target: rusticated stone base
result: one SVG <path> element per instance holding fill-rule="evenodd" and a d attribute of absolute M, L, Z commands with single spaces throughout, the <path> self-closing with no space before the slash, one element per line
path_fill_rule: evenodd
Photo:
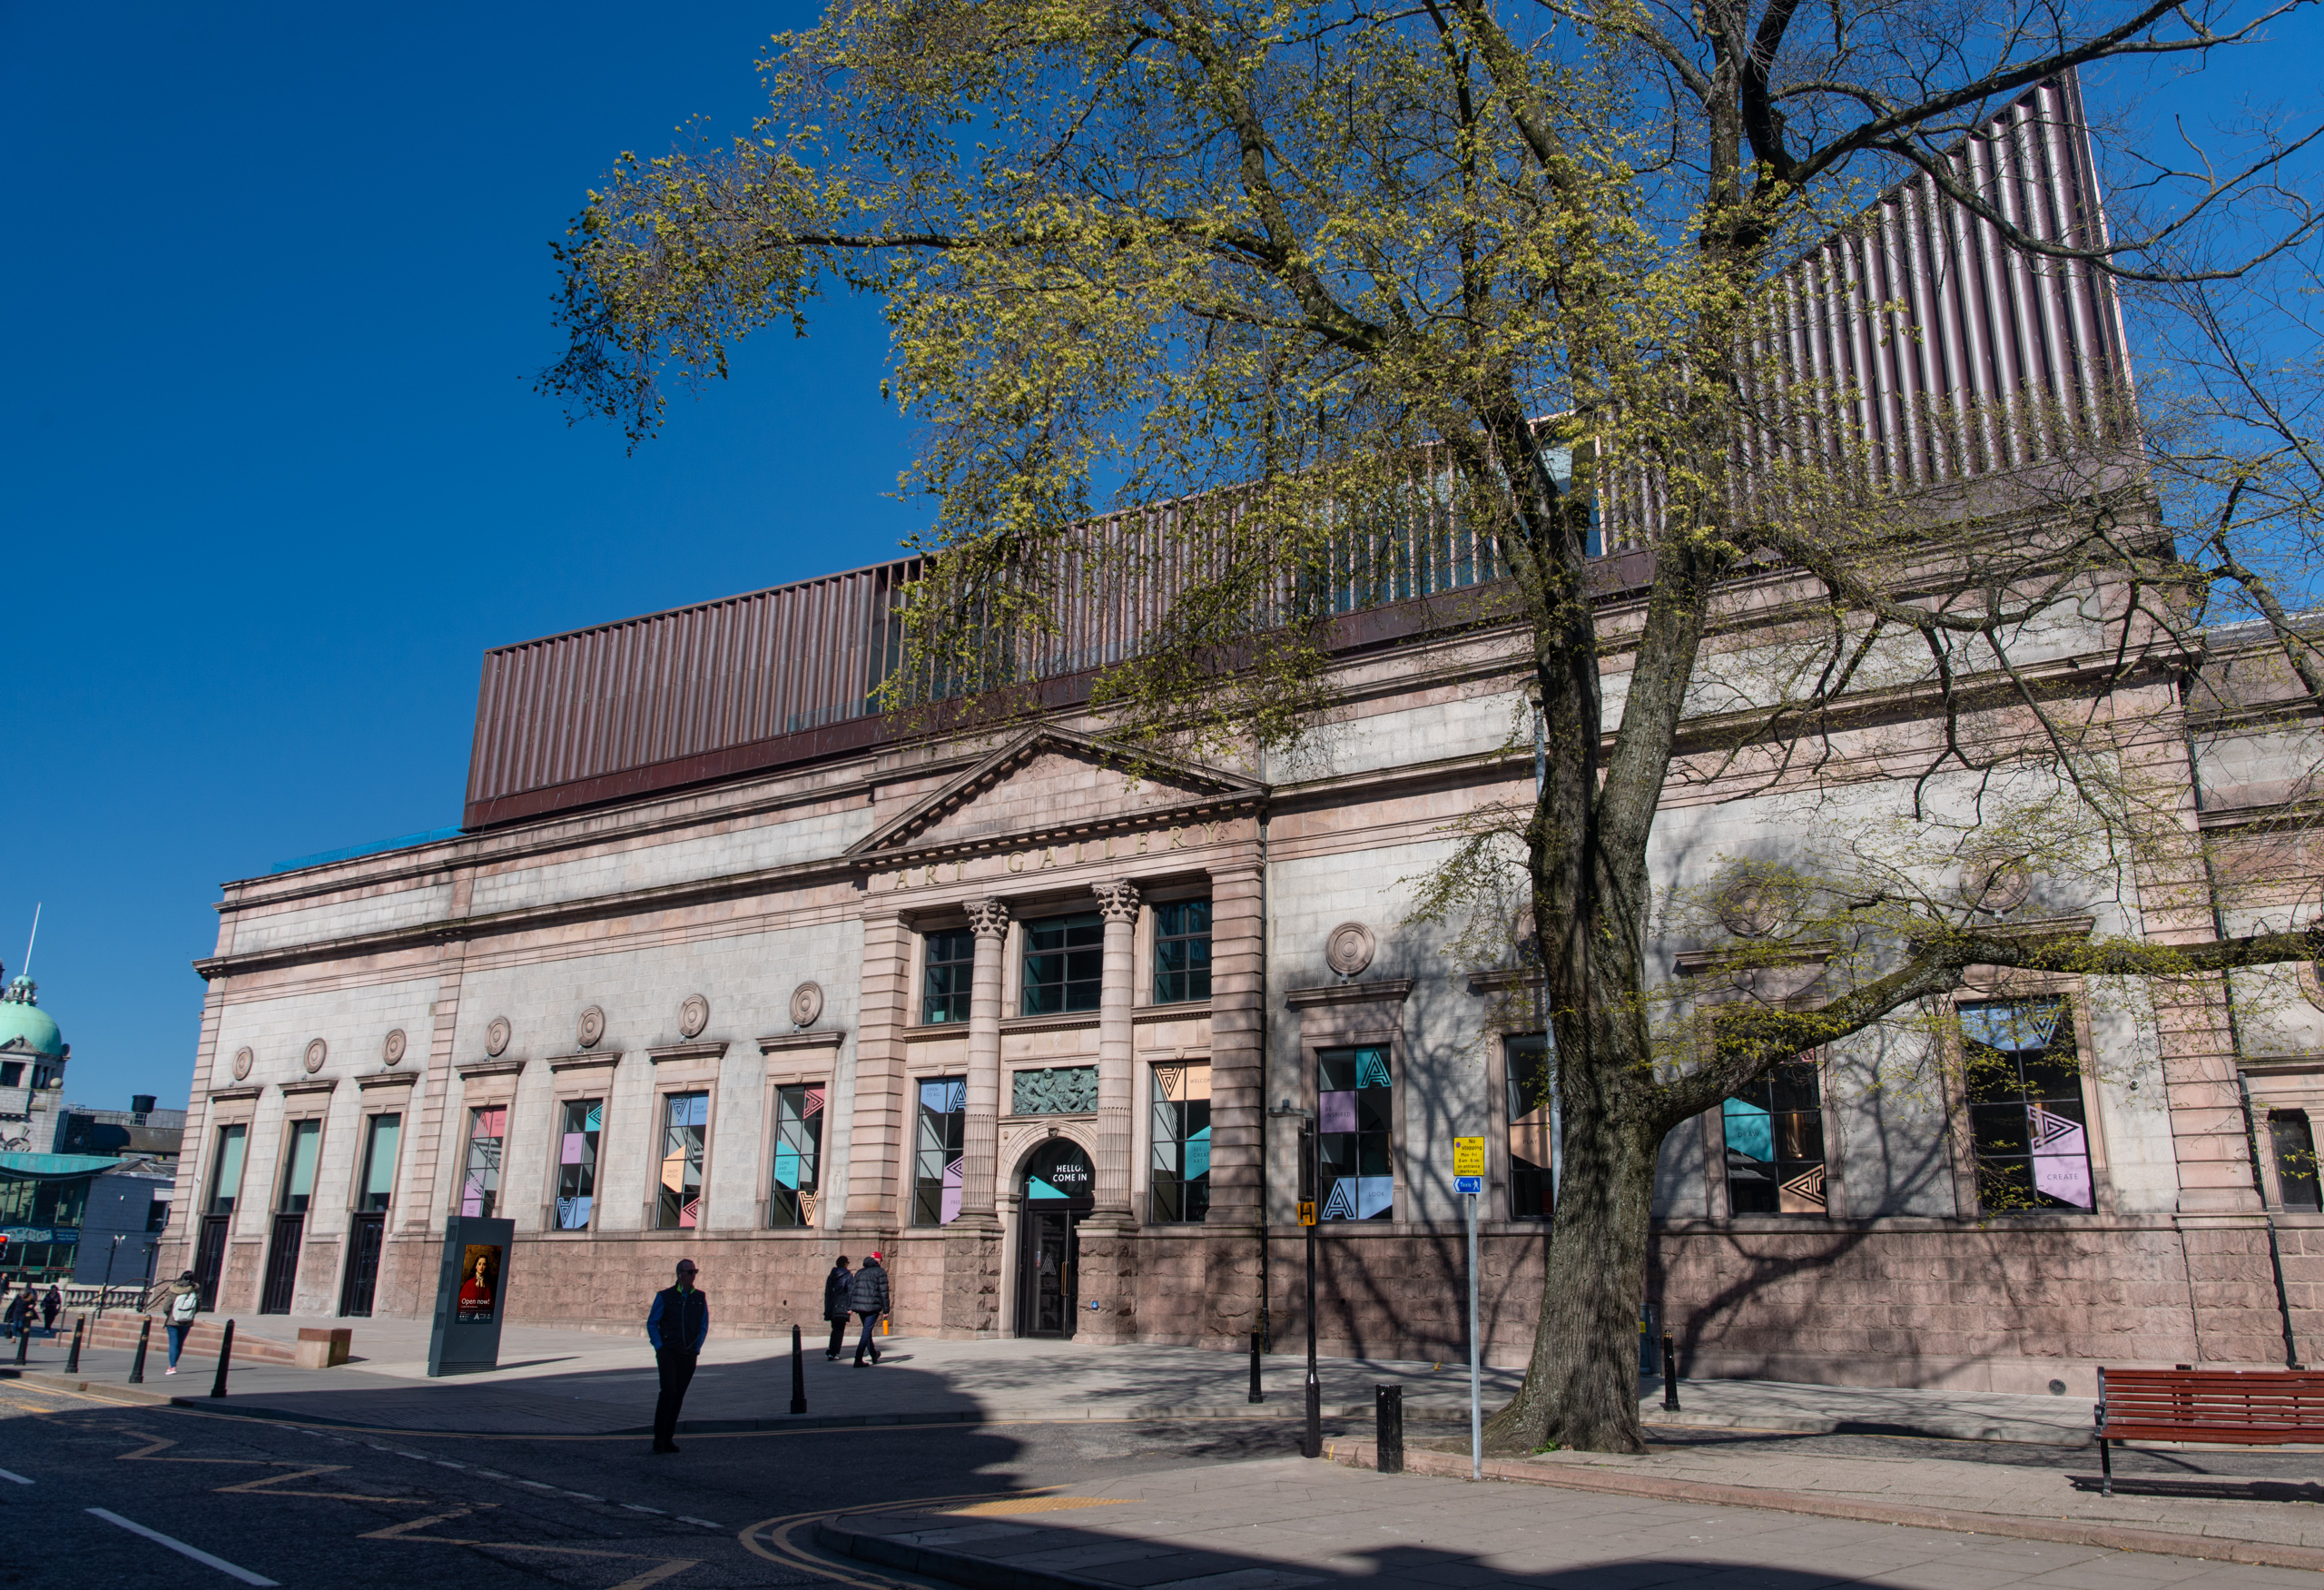
<path fill-rule="evenodd" d="M 2034 1392 L 2091 1393 L 2098 1365 L 2280 1364 L 2283 1355 L 2263 1224 L 2230 1217 L 2079 1221 L 2066 1217 L 1987 1222 L 1916 1220 L 1833 1223 L 1769 1218 L 1673 1224 L 1655 1230 L 1649 1288 L 1691 1375 Z M 719 1335 L 774 1335 L 820 1319 L 822 1280 L 835 1252 L 885 1251 L 899 1332 L 960 1338 L 988 1336 L 1013 1328 L 1005 1234 L 952 1230 L 862 1234 L 746 1232 L 518 1238 L 510 1274 L 508 1318 L 634 1331 L 680 1256 L 696 1261 Z M 1083 1226 L 1075 1338 L 1086 1343 L 1161 1341 L 1239 1353 L 1262 1319 L 1258 1233 L 1181 1226 L 1118 1231 Z M 1318 1230 L 1319 1347 L 1325 1354 L 1460 1361 L 1466 1358 L 1464 1234 L 1339 1224 Z M 1484 1357 L 1501 1366 L 1525 1361 L 1546 1271 L 1547 1230 L 1500 1225 L 1482 1238 L 1480 1289 Z M 2303 1354 L 2324 1357 L 2324 1217 L 2291 1217 L 2280 1229 Z M 1268 1321 L 1278 1352 L 1303 1347 L 1307 1294 L 1303 1236 L 1279 1227 L 1269 1237 L 1265 1269 Z M 422 1318 L 433 1305 L 438 1243 L 399 1234 L 383 1252 L 377 1312 Z M 231 1249 L 228 1282 L 255 1299 L 261 1244 Z"/>

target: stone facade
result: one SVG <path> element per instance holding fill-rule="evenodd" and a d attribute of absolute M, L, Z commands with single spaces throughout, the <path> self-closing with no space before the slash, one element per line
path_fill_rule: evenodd
<path fill-rule="evenodd" d="M 1491 1142 L 1481 1277 L 1489 1358 L 1521 1361 L 1544 1274 L 1547 1225 L 1517 1217 L 1508 1040 L 1527 1027 L 1523 976 L 1455 964 L 1443 935 L 1408 923 L 1414 881 L 1448 853 L 1447 825 L 1482 803 L 1531 795 L 1513 636 L 1470 632 L 1369 653 L 1340 669 L 1346 710 L 1289 765 L 1120 766 L 1069 707 L 1005 736 L 905 740 L 228 885 L 192 1079 L 192 1114 L 162 1267 L 199 1266 L 225 1311 L 356 1309 L 367 1220 L 377 1225 L 370 1310 L 422 1317 L 432 1308 L 440 1234 L 488 1158 L 493 1210 L 517 1225 L 506 1305 L 514 1318 L 632 1328 L 679 1256 L 696 1259 L 724 1335 L 812 1327 L 832 1255 L 887 1254 L 900 1331 L 980 1337 L 1028 1331 L 1033 1157 L 1070 1142 L 1094 1171 L 1074 1229 L 1073 1335 L 1239 1348 L 1255 1329 L 1297 1340 L 1307 1307 L 1295 1130 L 1268 1105 L 1317 1110 L 1324 1051 L 1369 1055 L 1386 1134 L 1379 1219 L 1328 1220 L 1318 1234 L 1318 1333 L 1325 1351 L 1453 1359 L 1463 1352 L 1462 1228 L 1451 1141 L 1481 1131 Z M 1728 1170 L 1757 1116 L 1712 1111 L 1665 1142 L 1649 1298 L 1696 1373 L 2086 1393 L 2098 1364 L 2267 1364 L 2284 1356 L 2270 1240 L 2305 1355 L 2324 1302 L 2324 1215 L 2290 1211 L 2272 1160 L 2257 1191 L 2240 1089 L 2255 1065 L 2271 1105 L 2324 1104 L 2324 995 L 2283 976 L 2265 1054 L 2197 999 L 2134 1017 L 2061 979 L 1988 978 L 1961 999 L 2064 997 L 2085 1110 L 2087 1209 L 1982 1209 L 1955 1072 L 1892 1032 L 1839 1045 L 1821 1059 L 1817 1211 L 1744 1212 Z M 2136 702 L 2177 764 L 2191 827 L 2298 800 L 2300 751 L 2280 724 L 2224 745 L 2221 713 L 2158 683 Z M 1779 842 L 1773 804 L 1677 785 L 1658 836 L 1657 866 L 1673 881 Z M 1206 1218 L 1177 1224 L 1157 1219 L 1156 1108 L 1165 1072 L 1207 1066 Z M 2070 899 L 2035 879 L 2020 918 L 2162 936 L 2208 933 L 2210 907 L 2163 879 L 2142 901 Z M 1191 900 L 1208 903 L 1207 997 L 1164 999 L 1156 964 L 1159 914 Z M 1032 934 L 1081 922 L 1081 993 L 1032 1010 Z M 1094 1067 L 1094 1110 L 1016 1116 L 1012 1075 L 1039 1067 Z M 1718 983 L 1718 945 L 1675 939 L 1656 947 L 1669 980 Z M 812 1094 L 820 1122 L 810 1198 L 782 1132 Z M 1345 923 L 1368 930 L 1369 963 L 1344 976 L 1326 947 Z M 302 1120 L 321 1123 L 311 1169 L 286 1162 Z M 573 1105 L 596 1122 L 580 1149 L 565 1128 Z M 244 1157 L 236 1183 L 220 1184 L 234 1128 Z M 568 1170 L 589 1156 L 586 1210 Z"/>

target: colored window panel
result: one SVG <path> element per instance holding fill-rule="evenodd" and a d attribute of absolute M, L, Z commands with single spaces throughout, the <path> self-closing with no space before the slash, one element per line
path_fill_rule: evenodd
<path fill-rule="evenodd" d="M 961 1201 L 965 1121 L 965 1078 L 952 1077 L 924 1080 L 919 1086 L 915 1157 L 913 1225 L 941 1226 L 958 1218 Z"/>
<path fill-rule="evenodd" d="M 241 1123 L 220 1127 L 207 1207 L 208 1212 L 214 1215 L 231 1214 L 234 1207 L 242 1175 L 247 1142 L 247 1127 Z"/>
<path fill-rule="evenodd" d="M 1322 1221 L 1393 1219 L 1393 1081 L 1389 1052 L 1384 1048 L 1365 1047 L 1321 1051 L 1318 1057 L 1318 1111 L 1316 1188 Z"/>
<path fill-rule="evenodd" d="M 2071 1007 L 2063 999 L 1965 1004 L 1960 1010 L 1965 1081 L 1980 1206 L 1988 1214 L 2095 1207 L 2082 1081 Z"/>
<path fill-rule="evenodd" d="M 2319 1208 L 2319 1180 L 2318 1161 L 2310 1122 L 2304 1110 L 2271 1111 L 2269 1121 L 2282 1205 L 2288 1209 L 2314 1210 Z"/>
<path fill-rule="evenodd" d="M 560 1107 L 557 1179 L 555 1204 L 556 1230 L 587 1230 L 593 1216 L 595 1190 L 603 1121 L 604 1100 L 587 1099 L 565 1101 Z"/>
<path fill-rule="evenodd" d="M 784 1085 L 776 1090 L 773 1155 L 769 1202 L 769 1224 L 774 1227 L 801 1228 L 813 1226 L 819 1192 L 820 1146 L 825 1114 L 826 1091 L 823 1083 Z"/>
<path fill-rule="evenodd" d="M 1152 1069 L 1151 1161 L 1149 1167 L 1150 1220 L 1158 1222 L 1199 1222 L 1207 1219 L 1211 1141 L 1211 1067 L 1207 1062 L 1155 1065 Z"/>
<path fill-rule="evenodd" d="M 966 929 L 929 934 L 924 939 L 923 1003 L 921 1021 L 927 1023 L 959 1022 L 968 1021 L 972 981 L 975 936 Z"/>
<path fill-rule="evenodd" d="M 1021 1013 L 1033 1015 L 1098 1010 L 1102 984 L 1103 924 L 1099 915 L 1093 914 L 1026 923 Z"/>
<path fill-rule="evenodd" d="M 281 1209 L 283 1213 L 305 1213 L 310 1204 L 319 1158 L 321 1121 L 309 1120 L 293 1122 L 290 1131 Z"/>
<path fill-rule="evenodd" d="M 1505 1052 L 1508 1101 L 1511 1217 L 1516 1220 L 1547 1220 L 1554 1214 L 1559 1118 L 1550 1047 L 1541 1035 L 1509 1038 Z"/>
<path fill-rule="evenodd" d="M 1721 1105 L 1726 1141 L 1726 1170 L 1730 1214 L 1827 1214 L 1819 1068 L 1812 1059 L 1782 1062 Z"/>
<path fill-rule="evenodd" d="M 656 1209 L 656 1229 L 682 1230 L 697 1228 L 701 1216 L 709 1096 L 705 1091 L 666 1095 L 664 1101 L 664 1133 Z"/>
<path fill-rule="evenodd" d="M 507 1111 L 503 1106 L 475 1109 L 471 1113 L 471 1128 L 461 1190 L 460 1213 L 466 1216 L 492 1217 L 496 1208 L 505 1139 Z"/>
<path fill-rule="evenodd" d="M 399 1139 L 400 1118 L 398 1113 L 371 1116 L 367 1121 L 363 1174 L 359 1206 L 362 1211 L 384 1211 L 390 1207 Z"/>
<path fill-rule="evenodd" d="M 1162 1003 L 1207 1000 L 1211 992 L 1211 903 L 1206 900 L 1165 903 L 1155 907 L 1154 1001 Z"/>

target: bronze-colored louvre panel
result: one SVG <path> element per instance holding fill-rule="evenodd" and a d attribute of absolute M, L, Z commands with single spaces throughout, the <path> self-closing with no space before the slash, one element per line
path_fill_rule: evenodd
<path fill-rule="evenodd" d="M 2126 343 L 2110 284 L 2084 264 L 2009 250 L 1994 225 L 1918 174 L 1885 193 L 1856 221 L 1773 278 L 1758 327 L 1754 378 L 1770 413 L 1814 404 L 1814 425 L 1744 439 L 1739 492 L 1755 490 L 1754 453 L 1825 437 L 1857 449 L 1879 485 L 1907 496 L 2013 471 L 2073 449 L 2106 454 L 2131 390 Z M 886 736 L 875 694 L 902 653 L 896 607 L 920 566 L 910 558 L 494 649 L 485 656 L 464 826 L 481 827 L 861 751 Z M 1443 508 L 1433 462 L 1415 460 L 1413 505 L 1392 524 L 1356 523 L 1336 538 L 1325 566 L 1285 579 L 1279 598 L 1333 614 L 1336 646 L 1378 647 L 1481 610 L 1466 593 L 1501 578 L 1498 546 Z M 1068 554 L 1058 633 L 1039 644 L 996 636 L 1002 676 L 1039 682 L 1043 701 L 1060 707 L 1086 699 L 1093 672 L 1135 653 L 1205 559 L 1204 545 L 1178 532 L 1177 507 L 1111 514 L 1088 527 L 1094 558 Z M 2106 230 L 2077 85 L 2071 77 L 2034 85 L 1954 153 L 1956 176 L 1994 211 L 2035 237 L 2083 248 L 2103 243 Z M 1596 481 L 1600 589 L 1633 588 L 1650 580 L 1659 483 L 1643 476 Z"/>

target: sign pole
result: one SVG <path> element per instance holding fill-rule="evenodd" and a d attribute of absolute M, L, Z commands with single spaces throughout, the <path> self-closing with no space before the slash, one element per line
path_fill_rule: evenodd
<path fill-rule="evenodd" d="M 1479 1265 L 1478 1199 L 1482 1190 L 1484 1140 L 1481 1137 L 1455 1138 L 1454 1166 L 1458 1189 L 1466 1205 L 1468 1291 L 1468 1331 L 1472 1480 L 1482 1480 L 1481 1338 L 1479 1318 Z"/>
<path fill-rule="evenodd" d="M 1479 1317 L 1477 1195 L 1472 1194 L 1467 1197 L 1468 1236 L 1468 1295 L 1470 1363 L 1470 1405 L 1472 1461 L 1472 1478 L 1482 1480 L 1481 1346 L 1479 1337 Z"/>

